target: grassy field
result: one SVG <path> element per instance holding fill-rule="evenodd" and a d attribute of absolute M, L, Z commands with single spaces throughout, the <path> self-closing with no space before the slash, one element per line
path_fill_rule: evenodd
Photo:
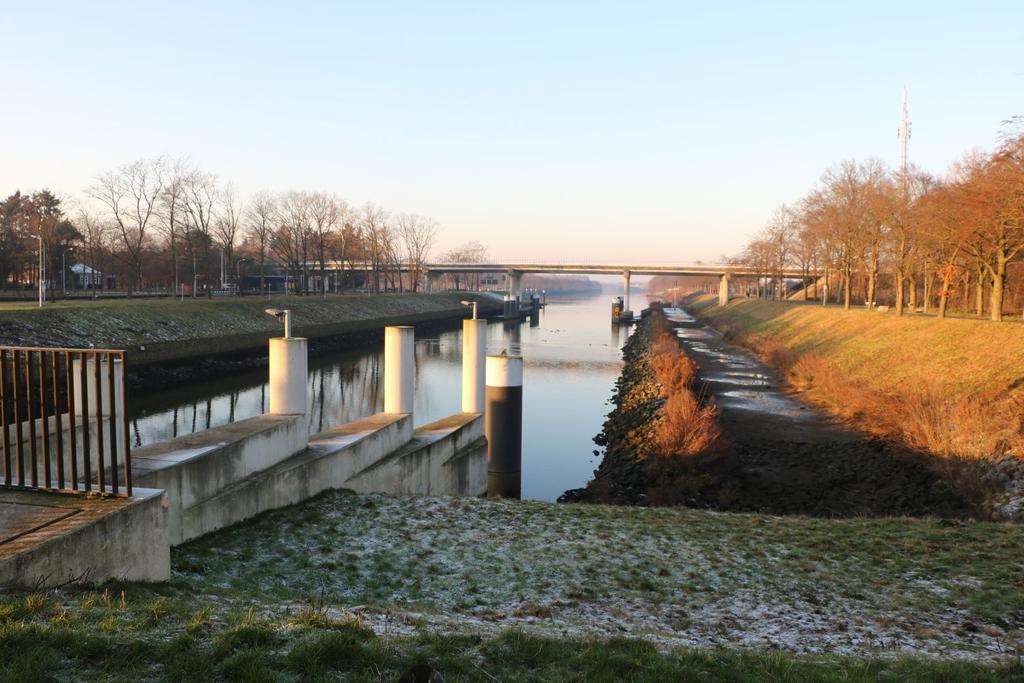
<path fill-rule="evenodd" d="M 335 492 L 187 544 L 173 553 L 173 580 L 165 585 L 110 586 L 102 590 L 0 596 L 0 680 L 120 679 L 227 680 L 395 680 L 403 668 L 422 660 L 442 670 L 446 680 L 750 680 L 1024 680 L 1019 654 L 1024 645 L 1024 529 L 1018 526 L 919 519 L 819 519 L 714 513 L 703 511 L 435 498 L 403 498 Z"/>
<path fill-rule="evenodd" d="M 468 293 L 427 294 L 331 295 L 326 298 L 287 296 L 273 297 L 270 301 L 260 297 L 208 299 L 129 299 L 88 301 L 62 301 L 48 304 L 41 309 L 22 303 L 0 305 L 0 343 L 45 346 L 86 346 L 124 348 L 132 352 L 132 363 L 150 363 L 184 359 L 193 355 L 241 350 L 263 345 L 267 337 L 280 332 L 281 323 L 263 312 L 268 307 L 290 308 L 293 312 L 294 334 L 312 337 L 359 332 L 389 324 L 411 323 L 462 315 L 467 309 L 459 303 Z M 202 340 L 202 345 L 181 343 Z"/>
<path fill-rule="evenodd" d="M 1008 454 L 1024 455 L 1021 418 L 1024 413 L 1024 339 L 1018 326 L 980 320 L 935 318 L 913 315 L 898 317 L 890 312 L 848 311 L 805 304 L 736 299 L 719 309 L 714 298 L 706 296 L 691 300 L 691 308 L 707 322 L 760 353 L 812 401 L 869 432 L 899 440 L 913 448 L 945 456 L 996 459 Z"/>

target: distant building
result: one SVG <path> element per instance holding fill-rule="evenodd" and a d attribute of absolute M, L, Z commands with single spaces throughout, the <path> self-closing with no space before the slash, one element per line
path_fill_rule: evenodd
<path fill-rule="evenodd" d="M 99 271 L 81 263 L 76 263 L 70 267 L 73 283 L 73 288 L 78 289 L 89 289 L 102 287 L 103 283 L 103 274 Z"/>

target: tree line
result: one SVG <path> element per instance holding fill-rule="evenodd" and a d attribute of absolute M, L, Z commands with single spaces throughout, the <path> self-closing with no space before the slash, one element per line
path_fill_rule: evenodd
<path fill-rule="evenodd" d="M 900 316 L 907 310 L 935 311 L 943 318 L 951 306 L 999 321 L 1010 310 L 1022 310 L 1024 302 L 1024 138 L 1020 133 L 1003 135 L 998 149 L 993 153 L 969 152 L 954 163 L 946 177 L 939 178 L 914 167 L 892 170 L 877 160 L 841 162 L 825 171 L 817 184 L 794 205 L 781 205 L 736 260 L 758 272 L 757 296 L 782 297 L 789 295 L 784 270 L 796 268 L 803 273 L 804 286 L 795 296 L 842 303 L 848 309 L 857 301 L 868 305 L 891 304 Z"/>
<path fill-rule="evenodd" d="M 354 286 L 375 291 L 417 291 L 423 283 L 422 266 L 436 242 L 441 228 L 435 219 L 411 213 L 392 213 L 371 202 L 355 208 L 334 194 L 323 192 L 258 192 L 244 201 L 229 184 L 183 160 L 163 157 L 136 161 L 98 175 L 80 198 L 62 199 L 46 189 L 29 195 L 16 191 L 0 203 L 0 288 L 34 288 L 40 279 L 38 263 L 40 236 L 44 255 L 44 278 L 50 287 L 60 287 L 73 262 L 79 262 L 104 275 L 93 286 L 128 290 L 201 291 L 237 286 L 243 269 L 252 279 L 259 275 L 259 290 L 264 292 L 273 273 L 296 294 L 324 294 Z"/>

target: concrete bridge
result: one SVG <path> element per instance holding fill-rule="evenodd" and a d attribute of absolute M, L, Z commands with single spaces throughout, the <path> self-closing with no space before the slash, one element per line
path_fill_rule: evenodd
<path fill-rule="evenodd" d="M 730 280 L 735 277 L 758 277 L 764 274 L 746 265 L 740 264 L 662 264 L 658 265 L 626 263 L 483 262 L 479 263 L 425 263 L 422 269 L 426 272 L 428 291 L 432 291 L 440 277 L 447 274 L 481 274 L 506 272 L 509 278 L 509 294 L 519 297 L 522 274 L 530 273 L 599 275 L 622 274 L 624 283 L 624 310 L 630 310 L 629 301 L 630 278 L 632 274 L 702 277 L 719 277 L 719 305 L 728 304 Z M 790 268 L 782 271 L 784 277 L 803 278 L 805 274 L 801 269 Z"/>

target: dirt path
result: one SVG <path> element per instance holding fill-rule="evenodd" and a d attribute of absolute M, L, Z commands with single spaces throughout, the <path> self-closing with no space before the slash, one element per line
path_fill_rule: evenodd
<path fill-rule="evenodd" d="M 833 516 L 877 515 L 905 515 L 968 516 L 973 507 L 927 464 L 925 457 L 898 450 L 834 420 L 802 402 L 794 392 L 750 352 L 727 343 L 718 332 L 701 324 L 681 309 L 666 309 L 664 313 L 675 330 L 687 355 L 697 363 L 705 391 L 719 409 L 719 421 L 730 441 L 726 454 L 710 463 L 723 483 L 705 503 L 724 509 Z"/>

